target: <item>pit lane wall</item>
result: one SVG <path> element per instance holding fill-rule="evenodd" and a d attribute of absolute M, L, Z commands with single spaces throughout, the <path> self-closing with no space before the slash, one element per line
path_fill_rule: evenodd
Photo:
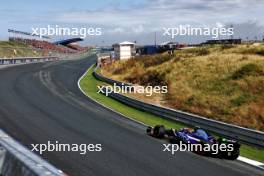
<path fill-rule="evenodd" d="M 264 147 L 264 132 L 250 129 L 214 120 L 204 117 L 189 113 L 178 110 L 172 109 L 151 104 L 143 102 L 139 100 L 120 94 L 111 92 L 108 96 L 117 100 L 125 104 L 143 111 L 149 112 L 153 114 L 157 115 L 163 118 L 193 126 L 198 126 L 207 130 L 215 133 L 220 135 L 224 137 L 235 139 L 243 143 L 259 147 Z M 96 72 L 98 68 L 97 66 L 93 73 L 94 77 L 97 79 L 107 83 L 112 84 L 116 83 L 117 85 L 121 85 L 121 82 L 117 81 L 107 78 Z M 104 88 L 104 92 L 106 92 L 105 90 Z"/>

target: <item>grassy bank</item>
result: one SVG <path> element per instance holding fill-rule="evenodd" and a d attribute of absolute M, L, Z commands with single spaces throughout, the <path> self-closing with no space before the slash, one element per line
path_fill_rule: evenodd
<path fill-rule="evenodd" d="M 117 101 L 113 99 L 97 93 L 97 85 L 99 85 L 104 84 L 104 83 L 97 80 L 93 77 L 92 73 L 93 69 L 91 68 L 83 78 L 80 82 L 80 85 L 86 94 L 92 98 L 105 105 L 131 118 L 152 126 L 159 124 L 164 124 L 166 127 L 171 128 L 179 128 L 184 127 L 184 125 L 179 123 L 176 123 L 172 121 L 166 120 L 154 115 L 132 108 Z M 241 155 L 249 158 L 264 162 L 264 150 L 244 145 L 242 145 L 241 151 Z"/>
<path fill-rule="evenodd" d="M 168 94 L 158 95 L 154 95 L 154 97 L 141 96 L 140 99 L 151 103 L 158 104 L 200 115 L 217 120 L 249 128 L 260 130 L 264 130 L 264 45 L 241 45 L 237 46 L 227 45 L 222 46 L 207 46 L 175 51 L 174 56 L 169 56 L 167 53 L 150 56 L 143 56 L 125 61 L 118 61 L 102 69 L 102 74 L 113 79 L 145 86 L 168 85 Z M 141 95 L 131 95 L 135 97 Z"/>
<path fill-rule="evenodd" d="M 18 42 L 10 41 L 0 41 L 0 58 L 5 58 L 22 57 L 27 57 L 31 56 L 32 57 L 38 57 L 42 55 L 42 52 L 39 50 L 37 50 L 26 45 Z"/>

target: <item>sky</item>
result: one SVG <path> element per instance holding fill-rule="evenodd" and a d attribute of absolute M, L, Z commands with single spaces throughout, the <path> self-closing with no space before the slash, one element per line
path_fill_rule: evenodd
<path fill-rule="evenodd" d="M 75 27 L 80 28 L 85 27 L 102 28 L 102 36 L 88 36 L 83 43 L 89 45 L 107 45 L 123 41 L 136 41 L 140 44 L 154 44 L 155 34 L 156 33 L 157 44 L 167 41 L 174 41 L 184 43 L 198 43 L 212 38 L 205 36 L 180 36 L 173 39 L 162 35 L 163 28 L 176 27 L 180 25 L 189 25 L 195 27 L 213 27 L 218 25 L 227 26 L 233 25 L 234 29 L 234 37 L 239 37 L 243 39 L 261 39 L 264 34 L 264 0 L 166 0 L 73 0 L 47 0 L 43 1 L 29 0 L 0 0 L 0 39 L 3 40 L 7 39 L 9 35 L 7 29 L 13 29 L 28 32 L 32 32 L 32 28 L 47 27 L 47 25 L 58 25 L 62 27 Z M 69 36 L 62 37 L 60 36 L 52 36 L 54 40 L 65 38 L 69 38 Z"/>

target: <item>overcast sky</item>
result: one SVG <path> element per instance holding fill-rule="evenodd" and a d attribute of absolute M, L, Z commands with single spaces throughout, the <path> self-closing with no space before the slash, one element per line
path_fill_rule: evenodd
<path fill-rule="evenodd" d="M 0 36 L 1 39 L 7 39 L 8 35 L 7 30 L 9 28 L 28 32 L 32 32 L 31 27 L 47 27 L 47 25 L 59 25 L 65 27 L 98 27 L 102 28 L 102 36 L 86 37 L 84 44 L 90 44 L 105 45 L 126 40 L 135 41 L 140 44 L 154 44 L 154 33 L 157 32 L 157 39 L 158 43 L 170 40 L 162 35 L 163 27 L 176 27 L 179 25 L 184 25 L 213 27 L 220 24 L 227 26 L 233 25 L 235 30 L 235 37 L 254 39 L 255 35 L 259 40 L 264 34 L 264 23 L 263 19 L 264 15 L 264 0 L 167 0 L 79 0 L 47 0 L 43 1 L 27 0 L 0 0 L 0 25 L 1 23 Z M 175 37 L 174 41 L 189 43 L 198 43 L 211 38 L 196 36 L 190 37 Z"/>

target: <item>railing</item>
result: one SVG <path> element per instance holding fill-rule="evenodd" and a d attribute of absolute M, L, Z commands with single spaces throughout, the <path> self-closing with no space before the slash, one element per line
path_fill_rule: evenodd
<path fill-rule="evenodd" d="M 4 65 L 17 64 L 23 64 L 28 63 L 39 62 L 54 61 L 59 60 L 59 58 L 57 57 L 25 57 L 21 58 L 10 58 L 8 59 L 0 58 L 0 65 Z"/>
<path fill-rule="evenodd" d="M 199 126 L 205 129 L 223 136 L 237 140 L 247 144 L 256 146 L 260 147 L 264 147 L 264 132 L 259 131 L 245 128 L 230 124 L 210 119 L 207 118 L 178 110 L 162 107 L 147 103 L 141 101 L 130 97 L 125 96 L 125 95 L 111 92 L 111 93 L 107 95 L 125 104 L 131 106 L 140 110 L 148 112 L 159 116 L 163 118 L 193 126 Z M 111 84 L 115 83 L 120 86 L 123 83 L 105 77 L 100 74 L 96 73 L 96 68 L 93 74 L 97 79 L 105 82 Z M 105 90 L 104 88 L 104 92 L 106 92 Z"/>
<path fill-rule="evenodd" d="M 42 159 L 38 156 L 30 151 L 10 137 L 4 131 L 0 130 L 0 175 L 3 176 L 13 176 L 17 175 L 22 176 L 64 176 L 65 174 L 47 162 Z"/>

